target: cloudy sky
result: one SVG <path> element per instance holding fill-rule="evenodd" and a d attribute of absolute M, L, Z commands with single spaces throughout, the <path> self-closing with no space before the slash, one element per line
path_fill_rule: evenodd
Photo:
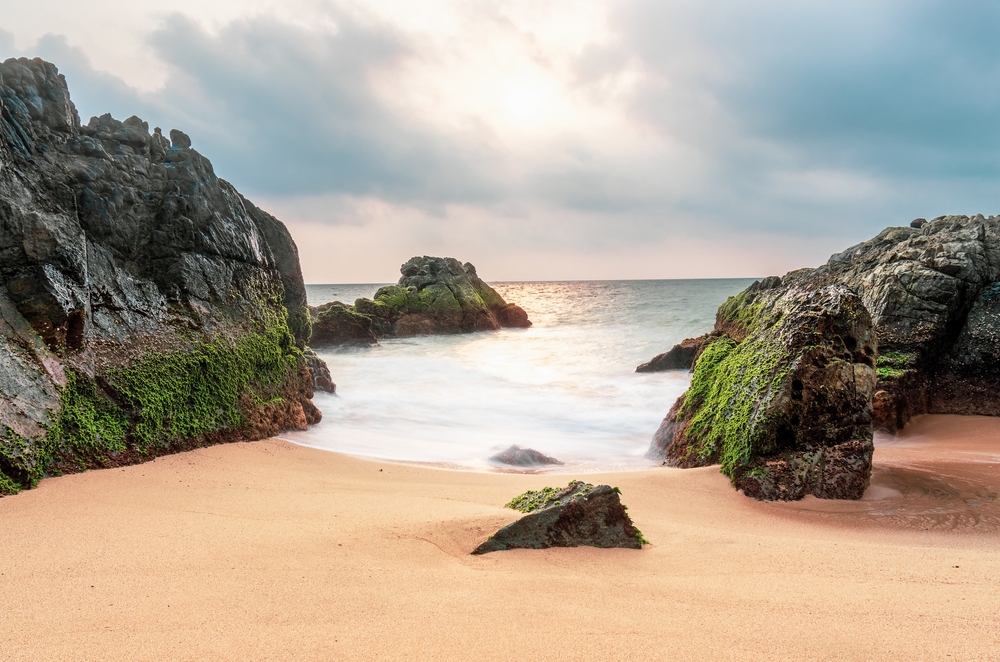
<path fill-rule="evenodd" d="M 760 276 L 814 264 L 884 228 L 946 213 L 1000 213 L 1000 3 L 969 0 L 807 0 L 511 1 L 405 0 L 95 0 L 6 3 L 0 23 L 0 56 L 40 56 L 55 63 L 65 75 L 83 120 L 108 111 L 121 120 L 135 113 L 157 127 L 183 129 L 224 179 L 287 223 L 299 246 L 308 282 L 386 282 L 396 280 L 399 265 L 413 254 L 451 255 L 475 263 L 487 280 Z"/>

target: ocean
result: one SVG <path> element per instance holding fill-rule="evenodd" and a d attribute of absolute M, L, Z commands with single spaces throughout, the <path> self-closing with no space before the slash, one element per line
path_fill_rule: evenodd
<path fill-rule="evenodd" d="M 691 376 L 684 370 L 638 375 L 634 367 L 686 338 L 711 330 L 717 308 L 725 299 L 748 286 L 754 279 L 706 279 L 702 280 L 532 282 L 492 283 L 504 299 L 524 307 L 533 323 L 532 328 L 383 340 L 376 345 L 316 349 L 328 364 L 337 388 L 337 395 L 317 393 L 314 401 L 323 413 L 323 421 L 306 432 L 286 433 L 283 437 L 297 444 L 364 457 L 435 464 L 470 470 L 492 469 L 488 458 L 513 444 L 534 449 L 566 463 L 546 471 L 559 473 L 641 469 L 655 464 L 643 457 L 652 436 L 673 402 L 686 390 Z M 306 286 L 310 305 L 372 296 L 381 284 Z"/>

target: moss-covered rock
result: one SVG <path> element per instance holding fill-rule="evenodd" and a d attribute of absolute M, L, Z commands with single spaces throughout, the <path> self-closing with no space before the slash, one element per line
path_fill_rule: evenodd
<path fill-rule="evenodd" d="M 513 327 L 527 328 L 531 325 L 524 310 L 503 300 L 497 292 L 479 278 L 473 265 L 450 258 L 424 257 L 413 257 L 401 267 L 402 276 L 397 284 L 380 288 L 372 299 L 358 299 L 353 306 L 335 302 L 312 308 L 313 322 L 312 344 L 338 344 L 348 342 L 372 342 L 385 337 L 401 337 L 425 334 L 448 334 Z"/>
<path fill-rule="evenodd" d="M 471 553 L 480 554 L 517 548 L 535 549 L 584 546 L 639 549 L 648 542 L 632 522 L 620 500 L 620 490 L 606 485 L 594 485 L 574 480 L 564 489 L 548 487 L 526 492 L 511 500 L 506 506 L 526 514 L 521 519 L 500 529 Z"/>
<path fill-rule="evenodd" d="M 257 439 L 318 421 L 310 366 L 318 369 L 323 362 L 303 355 L 311 324 L 296 248 L 285 226 L 241 196 L 177 130 L 175 145 L 136 116 L 122 122 L 104 114 L 82 126 L 63 79 L 53 65 L 40 60 L 12 59 L 0 64 L 0 281 L 0 495 L 31 487 L 46 475 L 138 462 L 163 453 L 224 441 Z"/>
<path fill-rule="evenodd" d="M 677 401 L 655 436 L 648 455 L 682 468 L 718 464 L 737 488 L 760 499 L 797 499 L 809 493 L 824 498 L 860 498 L 869 481 L 872 449 L 872 399 L 876 384 L 875 365 L 877 350 L 871 319 L 857 296 L 841 286 L 828 286 L 813 292 L 772 282 L 758 283 L 720 307 L 715 332 L 707 339 L 696 362 L 689 390 Z"/>

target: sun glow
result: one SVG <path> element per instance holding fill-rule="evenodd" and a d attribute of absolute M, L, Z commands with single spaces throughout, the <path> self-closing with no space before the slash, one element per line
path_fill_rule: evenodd
<path fill-rule="evenodd" d="M 506 96 L 506 106 L 511 115 L 519 119 L 529 119 L 538 115 L 540 108 L 540 101 L 539 96 L 532 88 L 525 86 L 515 86 L 509 90 Z"/>

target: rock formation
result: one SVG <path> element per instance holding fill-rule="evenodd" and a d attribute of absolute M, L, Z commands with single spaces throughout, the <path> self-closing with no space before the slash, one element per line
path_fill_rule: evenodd
<path fill-rule="evenodd" d="M 513 445 L 502 452 L 489 458 L 491 462 L 512 466 L 527 467 L 549 465 L 563 465 L 564 463 L 556 459 L 530 448 L 523 448 L 517 445 Z"/>
<path fill-rule="evenodd" d="M 517 548 L 540 549 L 544 548 L 584 546 L 639 549 L 647 542 L 633 524 L 620 500 L 618 489 L 605 485 L 596 486 L 578 481 L 571 481 L 567 488 L 559 489 L 549 487 L 524 493 L 505 506 L 528 514 L 515 522 L 502 528 L 471 553 L 478 554 Z"/>
<path fill-rule="evenodd" d="M 723 471 L 748 495 L 766 499 L 794 499 L 810 493 L 825 497 L 860 498 L 870 474 L 871 427 L 894 432 L 913 415 L 928 413 L 1000 415 L 1000 225 L 1000 218 L 977 215 L 915 219 L 909 227 L 889 227 L 876 237 L 831 257 L 826 265 L 760 281 L 724 304 L 695 364 L 691 389 L 678 400 L 654 437 L 649 454 L 682 467 L 721 462 Z M 793 348 L 799 358 L 773 364 L 790 368 L 763 372 L 779 379 L 733 377 L 750 373 L 754 363 L 769 367 L 774 350 Z M 824 332 L 804 344 L 779 341 L 796 335 L 795 324 Z M 824 370 L 800 376 L 799 370 L 810 362 Z M 749 416 L 733 416 L 743 407 Z"/>
<path fill-rule="evenodd" d="M 164 453 L 222 441 L 257 439 L 291 428 L 302 429 L 321 418 L 311 401 L 315 379 L 303 352 L 311 331 L 296 246 L 280 221 L 257 208 L 215 174 L 209 161 L 193 149 L 189 136 L 172 129 L 170 140 L 135 116 L 121 122 L 105 114 L 82 127 L 63 78 L 53 65 L 40 60 L 12 59 L 0 64 L 0 494 L 32 486 L 44 475 L 137 462 Z"/>
<path fill-rule="evenodd" d="M 860 498 L 868 484 L 872 452 L 872 398 L 875 388 L 875 339 L 870 317 L 857 296 L 842 286 L 833 285 L 814 290 L 758 282 L 720 308 L 716 328 L 699 356 L 688 392 L 678 400 L 654 437 L 649 454 L 681 468 L 721 463 L 722 471 L 746 494 L 765 499 L 799 499 L 807 493 L 826 498 Z"/>
<path fill-rule="evenodd" d="M 372 342 L 384 337 L 401 337 L 425 334 L 448 334 L 513 327 L 527 328 L 531 325 L 524 310 L 513 304 L 506 303 L 499 294 L 479 278 L 473 265 L 453 259 L 423 256 L 410 258 L 401 268 L 401 277 L 397 285 L 380 288 L 373 299 L 359 298 L 352 307 L 337 301 L 312 308 L 313 344 L 336 344 L 353 341 Z"/>
<path fill-rule="evenodd" d="M 690 370 L 698 353 L 708 338 L 707 334 L 696 338 L 685 339 L 667 352 L 659 354 L 649 361 L 636 367 L 637 373 L 656 372 L 670 370 Z"/>
<path fill-rule="evenodd" d="M 841 283 L 858 293 L 873 318 L 880 351 L 877 367 L 879 391 L 876 395 L 876 427 L 894 432 L 914 415 L 925 413 L 1000 415 L 1000 233 L 1000 217 L 941 216 L 916 227 L 888 228 L 872 239 L 831 257 L 827 264 L 809 273 L 794 272 L 791 276 L 807 284 Z"/>

